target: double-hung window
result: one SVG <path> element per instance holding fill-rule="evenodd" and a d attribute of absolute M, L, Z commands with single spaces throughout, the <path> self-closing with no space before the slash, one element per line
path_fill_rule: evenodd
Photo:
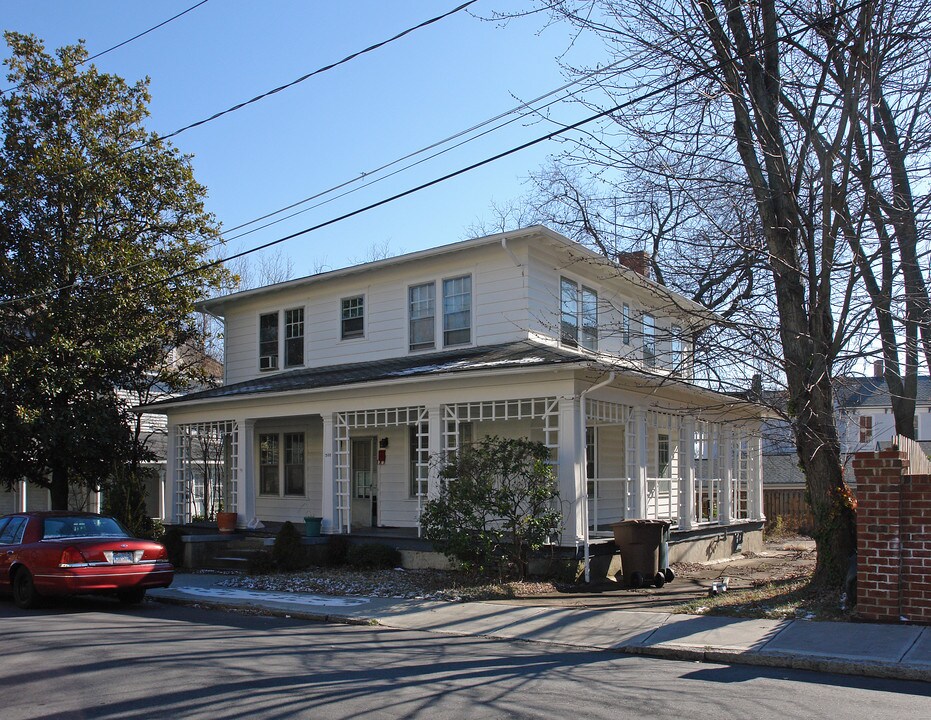
<path fill-rule="evenodd" d="M 305 496 L 305 438 L 304 433 L 268 433 L 259 435 L 259 495 L 281 496 L 283 491 L 283 496 Z"/>
<path fill-rule="evenodd" d="M 864 415 L 859 417 L 859 428 L 860 442 L 863 443 L 870 442 L 873 438 L 873 420 L 872 416 Z"/>
<path fill-rule="evenodd" d="M 656 361 L 656 330 L 654 317 L 645 313 L 642 318 L 643 352 L 643 363 L 645 367 L 655 367 Z"/>
<path fill-rule="evenodd" d="M 625 345 L 631 345 L 631 325 L 630 308 L 629 304 L 624 303 L 622 307 L 622 340 Z"/>
<path fill-rule="evenodd" d="M 443 338 L 444 346 L 449 346 L 467 344 L 471 342 L 471 275 L 443 280 Z"/>
<path fill-rule="evenodd" d="M 304 308 L 298 308 L 284 311 L 285 333 L 285 367 L 299 366 L 304 364 Z"/>
<path fill-rule="evenodd" d="M 279 370 L 279 355 L 283 350 L 284 358 L 284 368 L 304 365 L 304 308 L 287 309 L 282 313 L 277 312 L 261 314 L 259 320 L 259 370 L 264 371 Z M 283 335 L 283 348 L 279 344 Z M 280 325 L 283 320 L 283 334 Z"/>
<path fill-rule="evenodd" d="M 278 369 L 279 342 L 278 337 L 278 312 L 261 315 L 259 323 L 259 369 L 265 371 Z"/>
<path fill-rule="evenodd" d="M 563 344 L 572 347 L 583 347 L 590 350 L 596 350 L 598 339 L 598 299 L 597 292 L 566 278 L 561 278 L 560 285 L 560 339 Z"/>
<path fill-rule="evenodd" d="M 409 287 L 409 344 L 410 350 L 416 350 L 429 349 L 435 347 L 435 283 L 431 282 Z"/>
<path fill-rule="evenodd" d="M 675 372 L 682 372 L 683 368 L 683 352 L 682 329 L 678 326 L 672 326 L 670 331 L 671 335 L 670 341 L 671 345 L 671 369 Z"/>
<path fill-rule="evenodd" d="M 362 295 L 342 299 L 341 304 L 341 339 L 359 338 L 364 336 L 364 298 Z"/>

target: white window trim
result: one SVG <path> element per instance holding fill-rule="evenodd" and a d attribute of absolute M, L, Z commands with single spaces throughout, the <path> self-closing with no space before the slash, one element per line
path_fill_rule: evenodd
<path fill-rule="evenodd" d="M 263 310 L 256 313 L 256 329 L 257 371 L 262 374 L 268 374 L 307 366 L 308 345 L 307 322 L 307 309 L 305 305 L 297 305 L 287 306 L 272 310 Z M 285 312 L 294 310 L 303 310 L 304 333 L 302 338 L 303 348 L 303 363 L 286 366 L 286 333 Z M 261 340 L 261 318 L 268 315 L 277 315 L 277 364 L 275 368 L 267 369 L 262 369 Z"/>
<path fill-rule="evenodd" d="M 601 341 L 601 332 L 602 314 L 600 305 L 602 301 L 603 289 L 596 284 L 573 276 L 569 274 L 560 273 L 558 277 L 558 315 L 556 337 L 560 346 L 581 351 L 598 352 Z M 574 283 L 576 288 L 576 310 L 575 315 L 577 336 L 575 344 L 564 342 L 562 328 L 563 306 L 563 296 L 562 291 L 563 281 Z M 583 343 L 583 296 L 586 291 L 594 294 L 596 299 L 595 310 L 596 314 L 595 337 L 594 348 L 588 348 Z"/>
<path fill-rule="evenodd" d="M 257 498 L 276 498 L 286 500 L 292 500 L 305 499 L 309 497 L 308 469 L 308 431 L 304 429 L 270 429 L 266 430 L 257 430 L 255 434 L 255 448 L 254 452 L 255 460 L 255 490 Z M 304 456 L 303 460 L 304 474 L 304 489 L 303 494 L 285 494 L 286 466 L 285 435 L 302 434 L 304 439 Z M 278 439 L 278 493 L 261 493 L 261 437 L 267 435 L 275 435 Z"/>
<path fill-rule="evenodd" d="M 473 347 L 477 345 L 476 300 L 476 271 L 471 269 L 448 273 L 441 276 L 428 277 L 407 284 L 405 294 L 406 345 L 408 354 L 418 354 L 436 352 L 449 348 L 456 349 Z M 444 341 L 444 296 L 443 292 L 444 284 L 447 280 L 454 280 L 465 277 L 470 277 L 470 303 L 469 307 L 470 315 L 470 342 L 446 345 Z M 434 288 L 434 304 L 433 343 L 431 347 L 411 349 L 411 321 L 410 292 L 412 288 L 431 284 Z"/>
<path fill-rule="evenodd" d="M 363 292 L 345 294 L 340 297 L 338 305 L 338 336 L 339 342 L 350 342 L 362 340 L 366 338 L 369 324 L 368 319 L 368 310 L 369 306 L 367 297 L 367 293 Z M 343 301 L 361 298 L 363 306 L 362 319 L 363 330 L 361 334 L 350 337 L 344 337 L 343 332 Z M 409 292 L 408 294 L 408 304 L 409 302 Z"/>

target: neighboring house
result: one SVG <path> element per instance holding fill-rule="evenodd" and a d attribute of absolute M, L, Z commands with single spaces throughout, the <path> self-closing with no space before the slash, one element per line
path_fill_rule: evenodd
<path fill-rule="evenodd" d="M 299 521 L 305 516 L 322 516 L 325 533 L 353 533 L 369 527 L 417 528 L 422 504 L 439 490 L 436 459 L 484 436 L 530 437 L 548 445 L 558 480 L 565 525 L 560 543 L 574 547 L 621 518 L 666 518 L 679 530 L 748 525 L 762 519 L 759 407 L 691 384 L 691 335 L 715 321 L 712 313 L 635 271 L 610 262 L 547 228 L 536 226 L 395 257 L 225 296 L 202 303 L 202 309 L 224 321 L 224 385 L 139 408 L 168 415 L 170 522 L 183 523 L 195 517 L 205 492 L 222 496 L 225 509 L 236 511 L 241 528 L 252 521 Z"/>
<path fill-rule="evenodd" d="M 163 414 L 141 413 L 139 417 L 140 425 L 139 442 L 154 454 L 154 458 L 144 463 L 152 471 L 146 479 L 146 511 L 152 518 L 166 518 L 166 495 L 165 488 L 167 449 L 167 420 Z M 0 514 L 30 510 L 47 510 L 51 508 L 50 494 L 47 489 L 22 481 L 8 491 L 0 490 Z M 218 384 L 222 377 L 222 365 L 216 360 L 194 349 L 192 344 L 173 349 L 166 356 L 166 363 L 176 369 L 180 366 L 194 362 L 202 366 L 205 378 Z M 174 396 L 171 391 L 155 383 L 138 392 L 119 387 L 114 391 L 127 411 L 145 399 L 151 401 Z M 75 510 L 99 511 L 103 501 L 101 493 L 83 491 L 78 488 L 72 488 L 68 505 Z"/>
<path fill-rule="evenodd" d="M 873 376 L 844 376 L 835 380 L 835 416 L 846 480 L 852 488 L 856 489 L 856 478 L 851 464 L 854 453 L 887 447 L 895 437 L 895 424 L 889 391 L 883 376 L 882 362 L 876 362 Z M 763 425 L 763 481 L 766 513 L 771 521 L 781 515 L 787 518 L 801 519 L 809 526 L 812 522 L 809 509 L 804 501 L 805 477 L 800 468 L 790 427 L 787 422 L 770 420 Z M 928 450 L 931 446 L 931 377 L 922 375 L 918 379 L 915 420 L 916 438 Z"/>

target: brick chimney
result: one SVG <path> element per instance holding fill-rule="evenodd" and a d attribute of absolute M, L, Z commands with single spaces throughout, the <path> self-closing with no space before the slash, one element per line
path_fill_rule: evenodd
<path fill-rule="evenodd" d="M 878 378 L 882 378 L 884 375 L 884 367 L 883 360 L 875 360 L 873 363 L 873 377 Z"/>
<path fill-rule="evenodd" d="M 616 256 L 616 261 L 621 265 L 630 269 L 647 278 L 651 278 L 650 263 L 650 256 L 646 251 L 637 250 L 639 251 L 618 252 Z"/>

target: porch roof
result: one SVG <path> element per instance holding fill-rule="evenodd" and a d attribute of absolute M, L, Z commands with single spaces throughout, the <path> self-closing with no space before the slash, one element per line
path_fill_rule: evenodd
<path fill-rule="evenodd" d="M 524 340 L 512 343 L 468 348 L 458 350 L 314 368 L 302 368 L 200 391 L 155 402 L 137 409 L 155 410 L 191 401 L 245 397 L 271 393 L 320 389 L 369 382 L 478 371 L 505 370 L 568 364 L 598 364 L 597 359 L 578 352 Z"/>

